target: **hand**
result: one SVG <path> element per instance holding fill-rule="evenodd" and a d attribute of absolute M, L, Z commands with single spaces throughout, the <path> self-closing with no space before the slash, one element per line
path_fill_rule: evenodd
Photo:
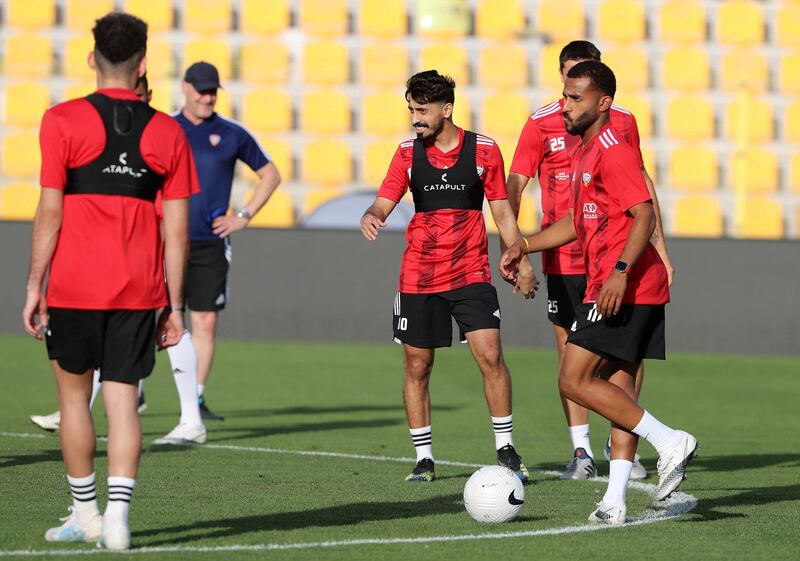
<path fill-rule="evenodd" d="M 174 311 L 167 307 L 159 315 L 157 322 L 156 341 L 158 350 L 162 350 L 168 347 L 176 345 L 182 337 L 185 330 L 182 312 Z"/>
<path fill-rule="evenodd" d="M 366 213 L 362 216 L 360 224 L 362 233 L 367 240 L 374 241 L 377 237 L 379 233 L 379 229 L 385 227 L 385 222 L 374 215 L 370 213 Z"/>
<path fill-rule="evenodd" d="M 28 334 L 37 339 L 41 340 L 48 324 L 48 319 L 46 299 L 40 288 L 28 289 L 25 303 L 22 314 L 24 328 Z M 38 314 L 38 321 L 34 320 Z"/>
<path fill-rule="evenodd" d="M 601 288 L 597 303 L 597 310 L 602 316 L 609 317 L 616 315 L 620 310 L 627 285 L 627 274 L 613 270 L 610 275 Z"/>
<path fill-rule="evenodd" d="M 539 286 L 539 282 L 534 273 L 532 265 L 530 263 L 529 259 L 521 259 L 519 269 L 519 271 L 513 291 L 515 293 L 522 292 L 524 299 L 529 299 L 534 298 Z"/>
<path fill-rule="evenodd" d="M 212 232 L 222 238 L 226 237 L 234 232 L 242 230 L 246 227 L 249 221 L 248 219 L 234 215 L 223 215 L 223 216 L 216 217 L 212 223 Z"/>
<path fill-rule="evenodd" d="M 517 275 L 523 255 L 523 242 L 517 241 L 504 252 L 501 257 L 499 266 L 500 272 L 503 278 L 512 284 L 516 284 Z"/>

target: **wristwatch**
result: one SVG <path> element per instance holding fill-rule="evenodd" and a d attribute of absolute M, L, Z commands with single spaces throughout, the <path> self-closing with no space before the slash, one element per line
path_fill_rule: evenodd
<path fill-rule="evenodd" d="M 238 217 L 247 219 L 248 220 L 252 218 L 252 214 L 245 208 L 241 208 L 243 209 L 238 210 L 235 215 Z"/>
<path fill-rule="evenodd" d="M 628 263 L 624 262 L 620 260 L 621 261 L 617 261 L 614 267 L 614 270 L 621 273 L 625 274 L 629 271 L 629 267 Z"/>

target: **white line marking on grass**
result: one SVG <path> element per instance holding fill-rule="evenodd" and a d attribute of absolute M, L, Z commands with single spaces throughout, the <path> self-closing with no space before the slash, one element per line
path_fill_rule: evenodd
<path fill-rule="evenodd" d="M 339 540 L 335 541 L 215 546 L 171 546 L 137 548 L 124 552 L 128 554 L 167 553 L 193 553 L 254 552 L 341 547 L 365 545 L 381 545 L 452 542 L 548 536 L 593 532 L 656 523 L 683 516 L 696 507 L 697 499 L 688 493 L 676 492 L 657 508 L 651 507 L 638 516 L 630 519 L 623 526 L 592 525 L 588 524 L 538 530 L 421 537 L 409 537 Z M 325 457 L 406 463 L 413 462 L 414 458 L 364 455 L 348 453 L 294 450 L 262 447 L 254 447 L 218 444 L 206 444 L 196 447 L 201 448 L 246 452 Z M 0 557 L 50 556 L 55 557 L 92 555 L 110 552 L 97 549 L 67 549 L 63 550 L 0 550 Z M 657 487 L 653 484 L 630 481 L 628 487 L 653 495 Z M 440 460 L 436 462 L 441 465 L 476 468 L 485 464 Z M 0 432 L 0 436 L 23 438 L 48 438 L 47 435 L 24 433 Z M 561 472 L 531 469 L 536 472 L 557 477 Z M 607 482 L 607 477 L 597 477 L 595 481 Z"/>

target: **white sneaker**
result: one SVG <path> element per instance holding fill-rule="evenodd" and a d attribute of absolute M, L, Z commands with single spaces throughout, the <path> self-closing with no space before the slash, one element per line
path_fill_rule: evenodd
<path fill-rule="evenodd" d="M 71 514 L 66 517 L 60 518 L 63 523 L 62 525 L 48 529 L 45 534 L 46 541 L 53 542 L 92 542 L 98 540 L 101 534 L 102 526 L 102 519 L 99 512 L 86 524 L 80 524 L 76 514 L 71 506 L 69 508 Z"/>
<path fill-rule="evenodd" d="M 626 506 L 624 503 L 607 505 L 602 501 L 597 504 L 597 509 L 592 512 L 588 518 L 589 522 L 598 524 L 621 525 L 625 523 L 626 515 Z"/>
<path fill-rule="evenodd" d="M 154 440 L 154 444 L 182 444 L 193 443 L 202 444 L 206 442 L 207 436 L 207 432 L 205 427 L 202 423 L 198 425 L 191 425 L 184 423 L 179 424 L 163 437 Z"/>
<path fill-rule="evenodd" d="M 631 472 L 630 479 L 637 480 L 645 479 L 648 475 L 647 470 L 641 462 L 639 454 L 635 454 Z M 606 444 L 603 451 L 606 460 L 611 461 L 611 449 L 610 438 Z"/>
<path fill-rule="evenodd" d="M 686 466 L 694 458 L 699 445 L 695 437 L 679 429 L 680 440 L 671 448 L 660 455 L 657 465 L 659 480 L 655 495 L 655 501 L 665 500 L 677 489 L 685 478 Z"/>
<path fill-rule="evenodd" d="M 574 457 L 567 465 L 567 469 L 560 475 L 560 479 L 565 480 L 586 480 L 597 476 L 597 469 L 593 460 L 586 452 L 584 448 L 577 448 L 574 452 Z"/>
<path fill-rule="evenodd" d="M 61 417 L 59 410 L 49 415 L 34 415 L 30 416 L 31 422 L 46 431 L 53 432 L 59 430 Z"/>
<path fill-rule="evenodd" d="M 127 522 L 120 516 L 115 516 L 103 515 L 102 534 L 97 544 L 97 547 L 112 550 L 126 550 L 130 548 L 130 542 L 131 534 Z"/>

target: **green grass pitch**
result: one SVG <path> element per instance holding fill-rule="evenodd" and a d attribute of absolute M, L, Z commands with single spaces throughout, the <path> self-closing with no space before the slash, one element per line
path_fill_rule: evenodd
<path fill-rule="evenodd" d="M 165 354 L 145 386 L 149 408 L 143 416 L 144 451 L 131 511 L 132 542 L 136 548 L 156 547 L 159 551 L 113 555 L 96 551 L 91 544 L 49 544 L 43 540 L 44 529 L 56 524 L 70 503 L 57 438 L 32 426 L 27 416 L 54 411 L 55 389 L 43 345 L 20 335 L 0 337 L 3 390 L 0 394 L 0 559 L 15 551 L 69 550 L 79 557 L 125 559 L 225 559 L 360 560 L 387 559 L 488 560 L 613 559 L 682 560 L 797 559 L 800 522 L 800 455 L 798 451 L 800 360 L 795 358 L 673 354 L 667 362 L 648 362 L 642 404 L 667 423 L 692 431 L 703 445 L 682 489 L 697 498 L 697 508 L 682 517 L 660 522 L 587 533 L 557 529 L 581 526 L 606 488 L 604 482 L 562 482 L 541 472 L 561 469 L 571 453 L 556 388 L 554 351 L 508 348 L 505 355 L 513 375 L 515 443 L 533 474 L 521 519 L 493 527 L 473 522 L 463 509 L 461 494 L 472 467 L 437 465 L 437 482 L 413 485 L 402 481 L 413 463 L 318 455 L 298 455 L 297 450 L 398 458 L 413 455 L 402 406 L 400 348 L 394 345 L 347 345 L 221 341 L 207 393 L 208 405 L 227 416 L 225 421 L 208 423 L 210 447 L 157 447 L 150 443 L 177 423 L 177 398 Z M 440 350 L 432 379 L 434 453 L 438 459 L 471 464 L 494 464 L 493 438 L 479 373 L 465 347 Z M 552 530 L 552 535 L 413 543 L 390 540 Z M 96 464 L 101 505 L 105 504 L 106 449 L 101 441 Z M 650 501 L 646 492 L 630 490 L 628 517 L 644 512 Z M 608 424 L 592 416 L 593 448 L 600 456 Z M 655 483 L 655 451 L 644 441 L 639 449 Z M 106 431 L 102 404 L 94 412 L 99 435 Z M 308 547 L 264 549 L 265 545 L 312 544 Z M 599 460 L 600 474 L 607 474 L 608 462 Z M 342 544 L 354 540 L 376 540 L 370 544 Z"/>

